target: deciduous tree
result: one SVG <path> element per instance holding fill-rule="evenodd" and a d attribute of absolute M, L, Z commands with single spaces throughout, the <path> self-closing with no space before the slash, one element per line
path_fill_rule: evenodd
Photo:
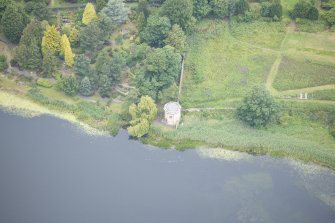
<path fill-rule="evenodd" d="M 180 25 L 174 24 L 176 25 L 173 25 L 172 29 L 168 34 L 167 38 L 164 41 L 166 45 L 169 45 L 174 47 L 176 52 L 179 53 L 183 53 L 185 49 L 186 45 L 186 36 L 182 29 L 178 26 Z"/>
<path fill-rule="evenodd" d="M 164 44 L 164 40 L 167 36 L 171 28 L 171 24 L 168 18 L 163 16 L 163 17 L 152 15 L 153 16 L 149 16 L 146 27 L 144 29 L 141 33 L 141 40 L 154 47 L 162 47 Z"/>
<path fill-rule="evenodd" d="M 137 105 L 133 104 L 129 107 L 129 113 L 131 116 L 130 126 L 128 129 L 128 131 L 131 136 L 139 138 L 142 137 L 148 133 L 150 129 L 150 126 L 152 122 L 157 116 L 157 109 L 153 99 L 148 96 L 143 96 L 140 101 Z"/>
<path fill-rule="evenodd" d="M 264 127 L 273 122 L 277 119 L 279 110 L 277 105 L 272 97 L 268 91 L 261 87 L 255 87 L 250 93 L 249 95 L 244 98 L 243 103 L 237 110 L 237 114 L 240 120 L 253 127 L 259 128 L 260 127 Z"/>

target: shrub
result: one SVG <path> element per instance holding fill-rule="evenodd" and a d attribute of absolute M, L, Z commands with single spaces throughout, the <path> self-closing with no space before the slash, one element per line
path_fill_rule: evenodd
<path fill-rule="evenodd" d="M 264 127 L 273 122 L 277 120 L 279 110 L 277 105 L 272 97 L 268 91 L 261 87 L 256 87 L 244 98 L 242 106 L 238 108 L 237 113 L 240 120 L 253 127 L 259 128 Z"/>
<path fill-rule="evenodd" d="M 1 55 L 0 53 L 0 71 L 2 71 L 8 68 L 7 59 L 5 55 Z"/>
<path fill-rule="evenodd" d="M 77 94 L 79 88 L 79 84 L 76 78 L 72 75 L 65 77 L 62 81 L 61 87 L 64 92 L 68 95 L 73 96 Z"/>
<path fill-rule="evenodd" d="M 50 80 L 42 78 L 38 78 L 40 79 L 37 79 L 36 84 L 39 86 L 47 88 L 51 88 L 53 85 L 50 81 Z"/>
<path fill-rule="evenodd" d="M 300 0 L 294 7 L 292 11 L 289 12 L 290 17 L 294 18 L 292 19 L 299 18 L 304 18 L 312 20 L 317 20 L 319 16 L 319 14 L 318 10 L 311 2 L 307 2 L 302 0 Z"/>

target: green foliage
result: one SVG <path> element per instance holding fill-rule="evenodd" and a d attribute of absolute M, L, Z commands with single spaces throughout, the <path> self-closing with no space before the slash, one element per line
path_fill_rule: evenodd
<path fill-rule="evenodd" d="M 76 46 L 78 44 L 79 40 L 79 33 L 78 28 L 77 30 L 75 26 L 73 26 L 70 31 L 69 40 L 72 45 Z"/>
<path fill-rule="evenodd" d="M 99 26 L 98 22 L 91 22 L 85 27 L 81 30 L 79 39 L 80 41 L 80 46 L 83 50 L 88 51 L 96 50 L 101 48 L 103 45 L 105 41 L 105 37 L 103 31 Z"/>
<path fill-rule="evenodd" d="M 175 51 L 178 53 L 183 53 L 185 50 L 187 37 L 186 36 L 182 29 L 178 25 L 174 24 L 176 25 L 173 25 L 172 29 L 168 34 L 167 38 L 164 41 L 166 45 L 169 45 L 175 48 Z"/>
<path fill-rule="evenodd" d="M 320 86 L 330 84 L 335 84 L 334 66 L 326 65 L 311 61 L 307 60 L 298 60 L 294 58 L 290 57 L 284 57 L 279 67 L 278 73 L 274 82 L 273 87 L 280 91 L 296 89 L 311 87 Z"/>
<path fill-rule="evenodd" d="M 300 18 L 297 18 L 296 21 L 297 29 L 301 32 L 305 32 L 314 33 L 321 32 L 325 30 L 325 26 L 326 26 L 325 22 L 321 20 L 312 20 Z"/>
<path fill-rule="evenodd" d="M 91 96 L 93 93 L 92 87 L 90 81 L 88 77 L 84 77 L 81 82 L 80 87 L 80 94 L 84 96 Z"/>
<path fill-rule="evenodd" d="M 61 36 L 60 34 L 54 25 L 50 26 L 49 25 L 46 27 L 46 31 L 44 33 L 42 40 L 42 51 L 44 55 L 46 52 L 50 52 L 54 54 L 56 54 L 60 52 L 61 48 Z"/>
<path fill-rule="evenodd" d="M 312 20 L 317 20 L 319 16 L 319 13 L 317 8 L 310 2 L 304 0 L 300 0 L 299 2 L 295 4 L 294 8 L 289 13 L 290 17 L 294 18 L 304 18 Z"/>
<path fill-rule="evenodd" d="M 194 26 L 196 20 L 193 16 L 193 5 L 192 0 L 182 0 L 184 1 L 176 0 L 167 0 L 163 3 L 162 10 L 162 14 L 166 16 L 170 19 L 172 25 L 173 24 L 177 24 L 186 32 L 190 32 Z"/>
<path fill-rule="evenodd" d="M 178 99 L 178 95 L 179 89 L 175 82 L 171 86 L 158 93 L 158 99 L 161 104 L 164 104 L 170 101 L 177 101 Z"/>
<path fill-rule="evenodd" d="M 116 51 L 112 52 L 112 56 L 110 56 L 108 52 L 104 51 L 103 51 L 98 55 L 97 60 L 95 68 L 96 66 L 96 72 L 99 77 L 106 75 L 109 79 L 114 84 L 120 81 L 121 77 L 121 73 L 124 66 L 124 61 L 122 56 L 117 52 Z"/>
<path fill-rule="evenodd" d="M 250 93 L 251 94 L 244 98 L 243 103 L 237 110 L 237 114 L 240 120 L 253 127 L 259 128 L 264 127 L 276 121 L 278 117 L 278 106 L 272 97 L 269 92 L 264 89 L 259 87 L 255 87 Z"/>
<path fill-rule="evenodd" d="M 128 9 L 123 1 L 124 0 L 109 0 L 106 6 L 101 10 L 100 14 L 105 16 L 110 20 L 112 24 L 117 26 L 122 24 L 128 19 L 128 15 L 129 9 Z"/>
<path fill-rule="evenodd" d="M 58 69 L 59 65 L 58 59 L 54 54 L 53 52 L 47 51 L 43 54 L 42 72 L 43 71 L 44 76 L 45 76 L 49 77 L 54 75 Z"/>
<path fill-rule="evenodd" d="M 107 75 L 102 75 L 99 80 L 99 93 L 101 97 L 109 97 L 110 95 L 111 89 L 111 85 L 110 80 Z"/>
<path fill-rule="evenodd" d="M 82 19 L 82 23 L 85 25 L 87 25 L 93 21 L 97 19 L 97 17 L 95 9 L 93 4 L 89 2 L 90 3 L 87 3 L 84 11 Z"/>
<path fill-rule="evenodd" d="M 43 87 L 47 88 L 51 88 L 53 86 L 51 82 L 50 81 L 50 80 L 42 78 L 38 78 L 36 82 L 37 85 Z"/>
<path fill-rule="evenodd" d="M 261 16 L 266 17 L 274 18 L 276 16 L 277 18 L 281 18 L 282 16 L 282 6 L 280 2 L 280 0 L 275 0 L 277 1 L 269 2 L 262 2 L 261 5 Z"/>
<path fill-rule="evenodd" d="M 212 8 L 212 12 L 214 16 L 221 19 L 226 17 L 229 16 L 229 4 L 228 0 L 211 0 L 210 3 Z"/>
<path fill-rule="evenodd" d="M 20 38 L 25 27 L 28 22 L 28 19 L 23 9 L 19 6 L 15 4 L 8 4 L 1 20 L 2 30 L 7 39 L 12 42 L 15 43 L 19 42 Z"/>
<path fill-rule="evenodd" d="M 87 76 L 89 73 L 90 64 L 90 60 L 83 54 L 79 54 L 81 55 L 76 55 L 75 60 L 74 67 L 73 69 L 75 73 L 83 76 Z"/>
<path fill-rule="evenodd" d="M 44 2 L 32 2 L 32 1 L 26 3 L 25 9 L 27 12 L 28 13 L 33 16 L 38 20 L 41 21 L 46 20 L 47 22 L 50 18 L 51 12 L 48 7 L 46 3 Z"/>
<path fill-rule="evenodd" d="M 8 68 L 7 59 L 5 55 L 0 54 L 0 71 L 3 71 Z"/>
<path fill-rule="evenodd" d="M 193 0 L 193 15 L 198 19 L 199 19 L 203 18 L 207 16 L 211 10 L 211 6 L 209 5 L 208 0 Z"/>
<path fill-rule="evenodd" d="M 109 0 L 96 0 L 97 10 L 98 12 L 102 10 L 106 5 L 108 1 Z"/>
<path fill-rule="evenodd" d="M 325 90 L 313 92 L 313 99 L 320 100 L 322 100 L 335 101 L 335 89 L 331 89 L 329 90 Z"/>
<path fill-rule="evenodd" d="M 333 8 L 328 11 L 326 11 L 322 13 L 322 17 L 328 24 L 328 25 L 332 26 L 335 25 L 335 7 Z"/>
<path fill-rule="evenodd" d="M 61 87 L 64 92 L 65 93 L 70 96 L 72 96 L 76 95 L 79 89 L 79 84 L 75 76 L 71 75 L 64 78 L 61 83 Z"/>
<path fill-rule="evenodd" d="M 141 33 L 141 40 L 147 43 L 153 47 L 162 47 L 164 44 L 164 40 L 167 36 L 171 28 L 170 20 L 166 17 L 160 17 L 155 15 L 151 15 L 148 19 L 147 24 L 145 28 Z"/>
<path fill-rule="evenodd" d="M 329 131 L 329 132 L 335 139 L 335 123 L 334 123 L 330 126 Z"/>
<path fill-rule="evenodd" d="M 20 40 L 20 43 L 18 47 L 15 52 L 15 58 L 20 66 L 20 67 L 28 69 L 35 69 L 39 67 L 41 63 L 42 56 L 41 52 L 41 48 L 42 28 L 40 22 L 36 21 L 37 20 L 32 20 L 27 26 L 24 30 Z"/>
<path fill-rule="evenodd" d="M 137 105 L 133 104 L 129 107 L 129 113 L 131 116 L 130 126 L 128 129 L 129 134 L 134 137 L 140 138 L 147 134 L 149 131 L 151 123 L 156 117 L 157 115 L 157 109 L 155 104 L 153 100 L 148 96 L 143 96 L 140 101 Z"/>
<path fill-rule="evenodd" d="M 74 53 L 73 55 L 71 47 L 68 37 L 64 34 L 61 38 L 61 43 L 62 53 L 64 54 L 65 64 L 70 67 L 72 67 L 74 63 Z"/>
<path fill-rule="evenodd" d="M 229 15 L 231 16 L 236 15 L 240 15 L 245 13 L 249 8 L 249 4 L 247 0 L 229 0 Z"/>
<path fill-rule="evenodd" d="M 173 51 L 175 49 L 169 46 L 165 46 L 164 48 L 159 48 L 154 50 L 148 54 L 147 58 L 144 62 L 143 68 L 137 75 L 136 85 L 139 90 L 141 95 L 149 95 L 156 100 L 158 92 L 172 85 L 176 81 L 179 76 L 181 67 L 181 56 Z"/>
<path fill-rule="evenodd" d="M 0 0 L 0 21 L 2 17 L 4 12 L 5 12 L 7 5 L 12 4 L 13 4 L 12 0 Z"/>

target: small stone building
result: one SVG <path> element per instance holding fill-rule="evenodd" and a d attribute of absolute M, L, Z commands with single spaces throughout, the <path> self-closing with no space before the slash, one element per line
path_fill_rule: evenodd
<path fill-rule="evenodd" d="M 167 125 L 174 126 L 178 126 L 181 118 L 181 105 L 177 102 L 168 102 L 168 103 L 164 105 L 165 119 Z"/>

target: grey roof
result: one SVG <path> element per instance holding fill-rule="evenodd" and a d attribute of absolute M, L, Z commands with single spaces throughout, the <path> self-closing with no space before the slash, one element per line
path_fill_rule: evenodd
<path fill-rule="evenodd" d="M 180 112 L 181 108 L 181 105 L 177 102 L 168 102 L 168 103 L 164 105 L 164 108 L 165 112 L 174 113 Z"/>

